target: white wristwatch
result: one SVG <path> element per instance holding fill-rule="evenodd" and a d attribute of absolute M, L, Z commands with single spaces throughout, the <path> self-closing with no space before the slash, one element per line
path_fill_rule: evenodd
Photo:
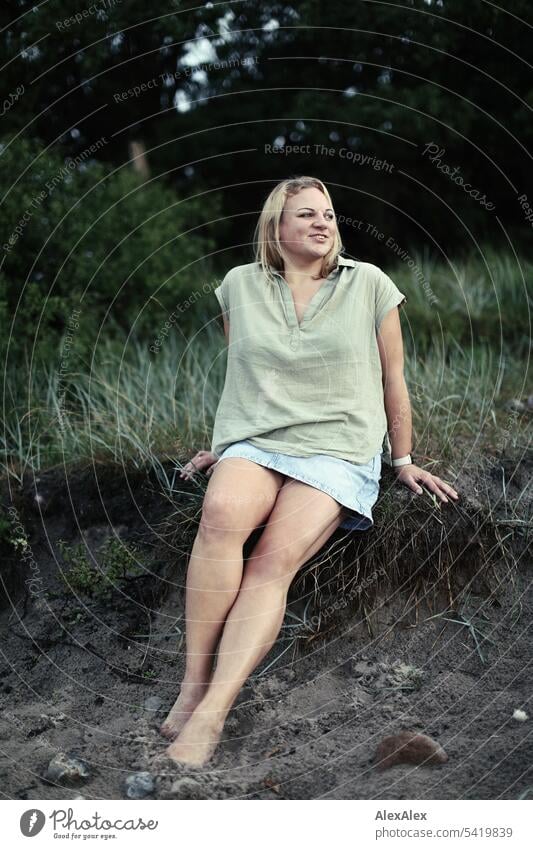
<path fill-rule="evenodd" d="M 392 465 L 394 468 L 404 466 L 412 463 L 412 459 L 410 454 L 400 458 L 392 459 Z"/>

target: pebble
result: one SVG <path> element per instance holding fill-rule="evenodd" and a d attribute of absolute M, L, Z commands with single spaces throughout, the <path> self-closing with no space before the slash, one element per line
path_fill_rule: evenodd
<path fill-rule="evenodd" d="M 90 769 L 88 764 L 84 761 L 72 755 L 62 753 L 58 753 L 49 763 L 44 777 L 47 781 L 64 784 L 78 783 L 90 777 Z"/>
<path fill-rule="evenodd" d="M 383 738 L 379 744 L 375 756 L 375 762 L 376 768 L 382 770 L 398 764 L 405 763 L 416 764 L 425 766 L 444 763 L 448 761 L 448 755 L 439 743 L 426 735 L 411 731 L 403 731 L 399 733 Z"/>
<path fill-rule="evenodd" d="M 513 718 L 518 721 L 523 722 L 527 720 L 528 716 L 526 712 L 520 709 L 515 709 L 513 713 Z"/>
<path fill-rule="evenodd" d="M 128 776 L 125 780 L 126 793 L 129 799 L 142 799 L 154 791 L 154 781 L 152 775 L 148 772 L 138 772 Z"/>
<path fill-rule="evenodd" d="M 157 696 L 151 696 L 146 699 L 143 706 L 146 711 L 154 712 L 154 713 L 159 711 L 163 704 L 162 699 Z"/>

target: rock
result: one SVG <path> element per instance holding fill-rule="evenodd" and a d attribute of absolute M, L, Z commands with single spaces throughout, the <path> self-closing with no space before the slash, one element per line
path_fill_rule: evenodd
<path fill-rule="evenodd" d="M 154 781 L 152 775 L 148 772 L 137 772 L 127 777 L 125 781 L 126 793 L 129 799 L 142 799 L 154 791 Z"/>
<path fill-rule="evenodd" d="M 144 710 L 149 711 L 154 713 L 159 711 L 163 704 L 162 699 L 157 696 L 149 696 L 145 701 L 143 705 Z"/>
<path fill-rule="evenodd" d="M 513 713 L 513 718 L 519 722 L 523 722 L 527 720 L 528 716 L 526 712 L 520 709 L 515 709 Z"/>
<path fill-rule="evenodd" d="M 183 799 L 195 800 L 207 798 L 200 783 L 192 778 L 183 777 L 174 781 L 170 789 L 161 792 L 161 798 L 170 799 Z"/>
<path fill-rule="evenodd" d="M 51 783 L 59 783 L 64 785 L 77 784 L 90 777 L 90 767 L 86 762 L 73 755 L 60 752 L 52 759 L 48 765 L 47 770 L 44 776 L 44 780 Z"/>
<path fill-rule="evenodd" d="M 439 743 L 426 735 L 411 731 L 403 731 L 397 734 L 386 737 L 378 745 L 374 760 L 376 768 L 382 770 L 401 763 L 408 763 L 427 766 L 448 762 L 448 755 Z"/>

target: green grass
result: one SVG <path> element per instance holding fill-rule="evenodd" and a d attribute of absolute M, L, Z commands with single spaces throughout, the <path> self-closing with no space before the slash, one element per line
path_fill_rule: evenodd
<path fill-rule="evenodd" d="M 91 363 L 77 362 L 74 343 L 69 360 L 70 372 L 59 379 L 60 350 L 56 361 L 23 373 L 6 374 L 0 450 L 0 467 L 20 482 L 26 470 L 38 471 L 51 465 L 89 459 L 133 464 L 138 469 L 154 469 L 166 488 L 171 487 L 164 464 L 169 458 L 186 460 L 190 451 L 209 447 L 212 426 L 224 379 L 226 346 L 220 326 L 208 314 L 195 330 L 173 328 L 156 355 L 149 350 L 151 341 L 134 337 L 99 341 Z M 484 254 L 484 261 L 470 259 L 455 267 L 413 254 L 417 269 L 429 283 L 439 302 L 431 301 L 418 276 L 404 264 L 387 271 L 409 298 L 402 318 L 406 352 L 406 376 L 412 399 L 416 457 L 428 460 L 454 457 L 461 442 L 480 450 L 503 450 L 509 447 L 525 447 L 530 441 L 531 411 L 513 412 L 509 402 L 526 399 L 532 390 L 528 383 L 529 307 L 522 276 L 531 279 L 531 263 L 518 268 L 511 256 Z"/>
<path fill-rule="evenodd" d="M 495 351 L 511 349 L 520 357 L 527 357 L 530 348 L 531 330 L 533 263 L 516 258 L 512 253 L 504 254 L 487 247 L 478 255 L 472 255 L 460 262 L 439 260 L 416 251 L 410 253 L 415 265 L 410 269 L 404 261 L 393 268 L 383 267 L 408 298 L 406 337 L 411 337 L 417 348 L 436 345 L 445 346 L 454 341 L 466 350 L 482 345 L 489 346 Z"/>
<path fill-rule="evenodd" d="M 124 464 L 156 474 L 164 491 L 173 492 L 176 475 L 169 471 L 169 461 L 187 461 L 193 451 L 210 446 L 212 426 L 225 376 L 226 346 L 221 327 L 208 315 L 195 326 L 173 327 L 156 354 L 150 351 L 151 339 L 129 338 L 98 341 L 92 363 L 78 361 L 74 344 L 69 361 L 70 373 L 59 381 L 60 350 L 56 359 L 25 373 L 6 373 L 0 451 L 2 471 L 20 483 L 26 471 L 87 460 Z M 485 262 L 470 260 L 452 266 L 411 253 L 438 302 L 431 300 L 417 275 L 404 265 L 385 269 L 409 299 L 402 316 L 406 352 L 405 369 L 412 402 L 415 458 L 422 466 L 469 468 L 482 457 L 524 452 L 530 444 L 532 413 L 526 402 L 532 390 L 529 380 L 530 305 L 523 286 L 531 277 L 531 264 L 518 269 L 512 257 L 485 253 Z M 511 579 L 514 562 L 508 539 L 523 532 L 526 488 L 508 501 L 504 474 L 497 514 L 482 490 L 483 511 L 464 494 L 463 506 L 443 516 L 428 493 L 407 508 L 407 492 L 384 491 L 375 511 L 377 536 L 352 540 L 350 552 L 339 540 L 298 576 L 294 589 L 306 607 L 288 612 L 282 636 L 288 643 L 261 674 L 297 645 L 308 646 L 316 637 L 335 628 L 339 612 L 335 599 L 350 599 L 362 609 L 368 622 L 374 593 L 384 579 L 424 596 L 434 586 L 443 587 L 454 604 L 453 570 L 460 570 L 472 529 L 482 528 L 484 549 L 471 555 L 483 559 L 484 575 L 498 556 L 508 566 L 501 584 Z M 135 562 L 118 541 L 119 550 L 105 549 L 99 566 L 83 545 L 73 549 L 63 546 L 64 578 L 73 590 L 98 597 L 108 597 L 113 587 L 135 573 Z M 193 535 L 197 522 L 197 502 L 189 496 L 167 520 L 168 538 L 161 539 L 162 557 L 183 549 L 186 535 Z M 411 669 L 396 686 L 414 688 L 420 683 Z M 474 642 L 479 637 L 470 618 L 462 623 Z M 196 484 L 203 491 L 207 485 L 203 476 Z"/>

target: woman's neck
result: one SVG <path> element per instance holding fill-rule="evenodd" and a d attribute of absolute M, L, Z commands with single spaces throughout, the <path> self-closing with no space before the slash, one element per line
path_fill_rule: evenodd
<path fill-rule="evenodd" d="M 299 265 L 293 262 L 285 264 L 282 275 L 289 286 L 294 287 L 305 286 L 311 283 L 315 283 L 323 279 L 320 275 L 322 263 L 322 260 L 309 264 L 303 264 Z"/>

